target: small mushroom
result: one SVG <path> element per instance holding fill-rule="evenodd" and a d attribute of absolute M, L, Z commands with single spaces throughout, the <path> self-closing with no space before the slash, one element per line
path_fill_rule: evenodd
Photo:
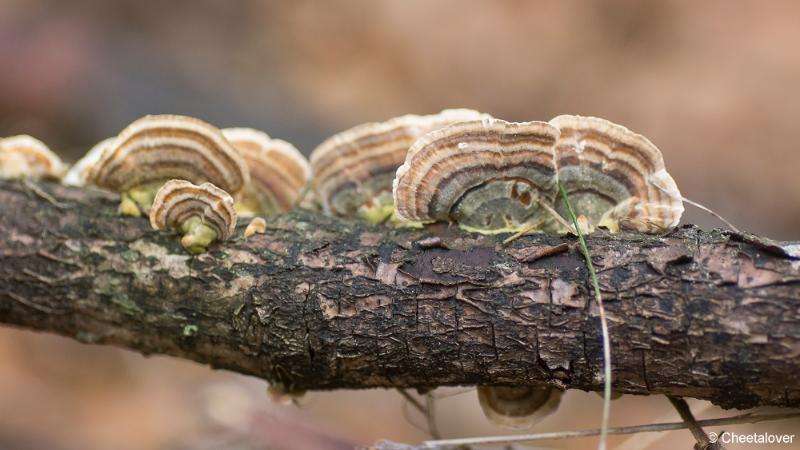
<path fill-rule="evenodd" d="M 676 227 L 684 210 L 681 195 L 674 180 L 665 169 L 663 157 L 659 149 L 646 138 L 612 122 L 600 118 L 563 115 L 550 120 L 550 124 L 558 128 L 561 133 L 555 147 L 556 163 L 559 180 L 564 186 L 576 214 L 582 216 L 588 232 L 601 225 L 614 232 L 624 229 L 631 229 L 648 233 L 657 233 Z M 567 218 L 567 209 L 559 197 L 555 204 L 555 209 Z"/>
<path fill-rule="evenodd" d="M 263 234 L 266 230 L 266 226 L 267 224 L 264 218 L 258 217 L 254 217 L 247 226 L 244 232 L 244 237 L 248 238 L 256 234 Z"/>
<path fill-rule="evenodd" d="M 480 404 L 483 411 L 487 418 L 496 425 L 513 428 L 528 428 L 541 420 L 555 411 L 559 405 L 562 394 L 560 390 L 551 387 L 523 386 L 504 387 L 500 386 L 478 386 L 477 391 Z"/>
<path fill-rule="evenodd" d="M 182 234 L 181 244 L 191 253 L 195 254 L 205 252 L 208 245 L 217 240 L 224 241 L 233 234 L 236 224 L 236 215 L 233 198 L 225 191 L 208 182 L 198 186 L 186 180 L 168 180 L 157 192 L 150 213 L 150 224 L 156 230 L 170 229 L 175 230 Z"/>
<path fill-rule="evenodd" d="M 238 212 L 255 213 L 275 213 L 287 211 L 294 205 L 311 177 L 311 168 L 306 158 L 291 144 L 285 141 L 271 138 L 263 132 L 248 128 L 228 128 L 222 130 L 223 135 L 234 147 L 244 159 L 249 169 L 250 181 L 236 197 Z"/>
<path fill-rule="evenodd" d="M 114 137 L 103 140 L 93 146 L 82 158 L 72 165 L 62 179 L 62 184 L 72 186 L 84 186 L 89 183 L 88 178 L 91 168 L 95 165 L 102 155 L 105 150 L 114 142 Z"/>
<path fill-rule="evenodd" d="M 152 115 L 136 120 L 123 130 L 108 147 L 89 171 L 87 179 L 93 184 L 123 194 L 120 209 L 123 214 L 138 215 L 143 211 L 148 211 L 156 191 L 169 179 L 182 179 L 197 183 L 209 182 L 232 194 L 238 193 L 249 181 L 249 172 L 244 160 L 216 127 L 195 118 L 173 115 Z"/>
<path fill-rule="evenodd" d="M 65 170 L 65 166 L 59 157 L 55 154 L 41 141 L 28 135 L 18 135 L 0 139 L 0 178 L 60 179 Z"/>
<path fill-rule="evenodd" d="M 392 183 L 396 170 L 404 161 L 411 145 L 422 135 L 456 122 L 488 118 L 488 115 L 466 109 L 450 109 L 430 116 L 407 115 L 394 118 L 384 122 L 363 124 L 332 136 L 317 147 L 312 153 L 310 159 L 314 175 L 313 187 L 325 213 L 345 217 L 360 217 L 372 222 L 381 222 L 392 214 Z"/>
<path fill-rule="evenodd" d="M 557 192 L 553 151 L 553 146 L 559 135 L 558 129 L 544 122 L 513 123 L 497 119 L 485 119 L 477 121 L 461 122 L 425 135 L 412 146 L 403 165 L 397 170 L 393 191 L 396 214 L 400 219 L 418 222 L 449 221 L 458 223 L 462 228 L 483 233 L 514 231 L 533 224 L 540 224 L 540 228 L 547 228 L 553 219 L 551 205 Z"/>

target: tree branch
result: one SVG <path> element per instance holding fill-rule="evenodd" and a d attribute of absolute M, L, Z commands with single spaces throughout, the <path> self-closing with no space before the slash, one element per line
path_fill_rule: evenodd
<path fill-rule="evenodd" d="M 599 323 L 582 257 L 572 236 L 527 236 L 502 246 L 500 237 L 471 235 L 441 225 L 421 230 L 395 230 L 333 219 L 301 211 L 272 219 L 266 234 L 213 246 L 209 253 L 193 257 L 185 253 L 173 236 L 151 230 L 147 220 L 117 216 L 117 198 L 106 193 L 50 185 L 0 181 L 0 323 L 61 334 L 87 343 L 116 345 L 141 352 L 173 355 L 281 383 L 291 389 L 321 389 L 391 387 L 424 389 L 444 385 L 548 383 L 562 388 L 602 390 L 602 355 Z M 727 407 L 800 406 L 800 357 L 800 262 L 791 258 L 783 245 L 749 235 L 684 227 L 664 236 L 595 234 L 588 238 L 606 305 L 614 354 L 614 389 L 618 392 L 696 397 Z"/>

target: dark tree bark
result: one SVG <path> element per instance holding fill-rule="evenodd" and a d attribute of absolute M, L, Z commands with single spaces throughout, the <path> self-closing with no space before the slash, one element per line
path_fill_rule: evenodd
<path fill-rule="evenodd" d="M 441 225 L 421 230 L 396 230 L 299 212 L 271 219 L 267 234 L 214 245 L 209 253 L 197 256 L 186 255 L 174 236 L 151 230 L 147 220 L 117 216 L 114 195 L 51 185 L 0 181 L 0 323 L 61 334 L 86 343 L 116 345 L 145 353 L 167 354 L 266 379 L 297 390 L 385 387 L 429 388 L 446 385 L 546 383 L 566 389 L 602 390 L 602 357 L 597 308 L 593 302 L 586 267 L 573 236 L 526 236 L 504 247 L 498 237 L 471 235 Z M 615 391 L 637 394 L 665 394 L 706 399 L 724 407 L 800 406 L 800 261 L 791 258 L 792 247 L 752 236 L 714 230 L 707 233 L 689 225 L 664 236 L 595 234 L 588 239 L 609 317 Z"/>

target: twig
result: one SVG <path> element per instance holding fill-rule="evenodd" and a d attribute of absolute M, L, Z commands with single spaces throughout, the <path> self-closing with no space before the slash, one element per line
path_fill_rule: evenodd
<path fill-rule="evenodd" d="M 529 442 L 551 439 L 562 439 L 597 436 L 601 434 L 601 429 L 590 429 L 573 431 L 552 432 L 512 436 L 500 436 L 426 441 L 418 448 L 427 449 L 440 449 L 473 445 L 492 445 L 511 444 Z M 698 426 L 714 426 L 751 423 L 757 423 L 767 421 L 781 420 L 800 417 L 800 411 L 793 411 L 784 413 L 757 415 L 749 413 L 730 417 L 695 421 Z M 668 422 L 651 424 L 621 427 L 612 427 L 607 430 L 608 435 L 621 435 L 648 432 L 662 432 L 689 428 L 685 422 Z"/>
<path fill-rule="evenodd" d="M 411 395 L 404 389 L 396 389 L 411 405 L 423 415 L 425 416 L 428 430 L 427 430 L 433 439 L 440 439 L 441 437 L 436 423 L 434 413 L 435 415 L 434 402 L 435 398 L 431 393 L 426 394 L 426 404 L 424 405 L 418 400 Z M 411 422 L 410 418 L 407 419 Z"/>
<path fill-rule="evenodd" d="M 461 389 L 454 392 L 446 392 L 440 393 L 432 392 L 431 394 L 434 398 L 439 399 L 445 399 L 473 392 L 475 391 L 475 388 L 464 388 L 466 389 Z"/>
<path fill-rule="evenodd" d="M 697 442 L 694 449 L 701 450 L 721 450 L 724 448 L 720 444 L 712 443 L 707 435 L 698 423 L 692 413 L 690 408 L 684 399 L 682 398 L 671 396 L 667 396 L 669 400 L 684 421 Z"/>
<path fill-rule="evenodd" d="M 426 414 L 426 410 L 425 406 L 423 406 L 421 402 L 412 396 L 404 389 L 397 389 L 398 392 L 416 409 L 422 414 Z"/>
<path fill-rule="evenodd" d="M 435 411 L 435 397 L 429 392 L 426 396 L 426 416 L 428 428 L 430 433 L 434 439 L 441 439 L 441 435 L 439 431 L 438 426 L 436 422 Z"/>
<path fill-rule="evenodd" d="M 41 305 L 35 302 L 28 300 L 21 296 L 9 291 L 4 291 L 3 293 L 13 300 L 21 304 L 46 314 L 56 315 L 57 314 L 64 314 L 65 312 L 60 310 L 49 307 L 50 306 Z"/>
<path fill-rule="evenodd" d="M 663 433 L 640 433 L 638 434 L 628 435 L 622 442 L 615 446 L 615 450 L 639 450 L 654 447 L 659 442 L 670 438 L 669 434 Z M 692 402 L 687 402 L 693 410 L 693 414 L 706 414 L 715 406 L 709 402 L 695 400 Z M 674 414 L 674 409 L 666 409 L 659 414 L 657 418 L 651 420 L 656 423 L 669 421 L 673 420 Z"/>
<path fill-rule="evenodd" d="M 606 450 L 607 434 L 610 412 L 611 390 L 611 358 L 610 341 L 607 321 L 596 272 L 593 265 L 590 254 L 577 219 L 576 215 L 570 202 L 563 184 L 558 182 L 559 190 L 567 208 L 579 239 L 580 246 L 583 253 L 590 276 L 600 316 L 603 351 L 604 385 L 603 404 L 600 438 L 598 444 L 598 450 Z"/>
<path fill-rule="evenodd" d="M 419 424 L 412 418 L 408 407 L 409 403 L 407 399 L 404 398 L 402 405 L 402 414 L 406 421 L 416 429 L 423 433 L 429 434 L 428 430 L 423 425 Z"/>
<path fill-rule="evenodd" d="M 684 197 L 681 197 L 683 202 L 687 203 L 700 209 L 710 214 L 724 223 L 732 230 L 736 232 L 740 232 L 740 230 L 730 222 L 720 215 L 709 208 L 701 204 L 688 199 Z"/>
<path fill-rule="evenodd" d="M 740 232 L 740 230 L 735 226 L 723 217 L 714 211 L 707 207 L 697 202 L 691 200 L 685 197 L 681 196 L 682 202 L 686 203 L 704 211 L 723 222 L 732 230 L 736 232 Z M 668 190 L 656 183 L 651 180 L 652 184 L 660 190 L 665 193 L 669 194 Z"/>
<path fill-rule="evenodd" d="M 59 209 L 67 209 L 68 206 L 58 201 L 52 196 L 46 192 L 45 192 L 34 183 L 27 178 L 23 178 L 23 183 L 26 188 L 52 205 Z"/>

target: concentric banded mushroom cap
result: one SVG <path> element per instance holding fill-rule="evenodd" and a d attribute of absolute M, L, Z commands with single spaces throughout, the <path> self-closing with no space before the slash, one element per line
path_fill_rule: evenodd
<path fill-rule="evenodd" d="M 411 145 L 420 137 L 429 132 L 457 122 L 482 119 L 491 116 L 467 109 L 450 109 L 431 115 L 407 115 L 394 118 L 384 122 L 363 124 L 332 136 L 317 147 L 312 153 L 310 159 L 314 175 L 314 190 L 326 213 L 341 216 L 355 216 L 361 207 L 373 205 L 382 195 L 387 202 L 391 202 L 392 181 L 397 169 L 404 161 Z"/>
<path fill-rule="evenodd" d="M 18 135 L 0 139 L 0 178 L 20 178 L 25 177 L 33 179 L 49 178 L 54 179 L 60 179 L 66 168 L 60 158 L 55 154 L 41 141 L 28 135 Z"/>
<path fill-rule="evenodd" d="M 500 426 L 515 428 L 526 428 L 531 426 L 555 411 L 559 405 L 562 393 L 557 389 L 550 387 L 520 386 L 510 387 L 490 386 L 479 386 L 477 389 L 480 405 L 487 418 L 493 423 Z"/>
<path fill-rule="evenodd" d="M 65 175 L 62 180 L 62 184 L 73 186 L 84 186 L 89 183 L 87 178 L 92 168 L 99 160 L 103 153 L 113 142 L 114 137 L 103 140 L 93 146 L 82 158 L 72 165 Z"/>
<path fill-rule="evenodd" d="M 253 212 L 270 213 L 287 211 L 294 205 L 311 177 L 311 168 L 306 158 L 291 144 L 285 141 L 271 138 L 263 132 L 248 128 L 230 128 L 222 130 L 223 135 L 234 147 L 246 161 L 250 175 L 250 182 L 242 191 L 236 200 L 245 204 L 245 208 Z"/>
<path fill-rule="evenodd" d="M 209 183 L 204 183 L 199 186 L 184 180 L 169 180 L 159 189 L 150 212 L 150 221 L 153 228 L 158 230 L 167 229 L 180 230 L 190 218 L 200 218 L 203 224 L 212 228 L 216 234 L 216 240 L 226 240 L 233 234 L 236 224 L 236 215 L 233 205 L 233 198 L 225 191 Z"/>
<path fill-rule="evenodd" d="M 563 115 L 550 120 L 551 124 L 560 129 L 561 134 L 555 148 L 558 175 L 577 214 L 586 216 L 591 226 L 606 226 L 614 232 L 623 227 L 643 232 L 659 232 L 676 227 L 684 210 L 681 195 L 673 179 L 666 170 L 660 150 L 646 138 L 612 122 L 600 118 Z M 559 199 L 556 203 L 556 210 L 566 215 L 566 207 Z"/>
<path fill-rule="evenodd" d="M 548 214 L 540 207 L 540 203 L 551 204 L 556 193 L 553 146 L 559 135 L 559 130 L 545 122 L 511 123 L 496 118 L 458 123 L 430 133 L 419 139 L 409 151 L 404 164 L 398 169 L 394 183 L 394 195 L 395 213 L 399 218 L 417 222 L 450 221 L 479 230 L 493 230 L 513 228 L 537 220 L 546 220 Z"/>
<path fill-rule="evenodd" d="M 249 173 L 244 160 L 216 127 L 195 118 L 173 115 L 152 115 L 136 120 L 121 132 L 90 171 L 89 178 L 93 184 L 118 192 L 123 192 L 135 187 L 173 179 L 183 179 L 196 183 L 209 182 L 231 193 L 237 193 L 249 180 Z"/>

